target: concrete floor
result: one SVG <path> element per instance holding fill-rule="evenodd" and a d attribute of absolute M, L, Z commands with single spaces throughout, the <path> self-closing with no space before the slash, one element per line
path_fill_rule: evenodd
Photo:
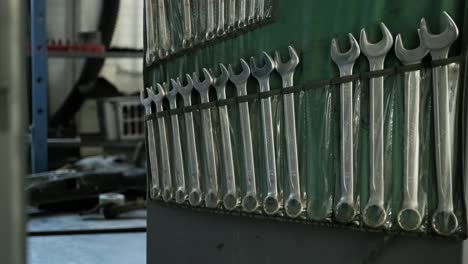
<path fill-rule="evenodd" d="M 121 264 L 142 264 L 146 263 L 146 233 L 138 233 L 104 234 L 59 236 L 39 236 L 29 237 L 27 241 L 27 255 L 29 264 Z M 137 211 L 132 213 L 123 215 L 120 219 L 112 220 L 106 220 L 99 216 L 88 216 L 84 217 L 74 214 L 39 217 L 35 217 L 28 222 L 28 231 L 37 231 L 72 230 L 118 228 L 146 227 L 146 211 Z"/>

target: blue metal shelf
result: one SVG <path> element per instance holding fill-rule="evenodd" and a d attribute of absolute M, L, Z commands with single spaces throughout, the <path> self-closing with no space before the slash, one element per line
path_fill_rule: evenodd
<path fill-rule="evenodd" d="M 31 12 L 30 16 L 31 22 L 31 44 L 32 76 L 31 94 L 32 100 L 32 116 L 31 135 L 32 139 L 31 150 L 31 165 L 33 173 L 45 171 L 48 169 L 48 146 L 47 142 L 48 134 L 48 65 L 47 42 L 46 13 L 46 0 L 30 0 L 30 8 Z"/>

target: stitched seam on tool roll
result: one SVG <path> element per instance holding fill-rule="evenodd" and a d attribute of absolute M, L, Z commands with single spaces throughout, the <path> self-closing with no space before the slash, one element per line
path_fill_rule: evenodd
<path fill-rule="evenodd" d="M 181 113 L 190 112 L 199 109 L 208 109 L 216 106 L 233 105 L 245 102 L 251 102 L 257 99 L 263 99 L 283 94 L 295 93 L 297 92 L 320 88 L 327 86 L 332 86 L 360 80 L 365 80 L 373 78 L 389 76 L 401 73 L 433 68 L 451 64 L 452 63 L 459 63 L 463 66 L 465 52 L 460 55 L 445 59 L 435 60 L 428 63 L 421 63 L 409 65 L 401 65 L 381 70 L 358 73 L 351 75 L 323 80 L 310 81 L 305 83 L 286 88 L 274 89 L 269 91 L 233 97 L 222 100 L 218 100 L 200 104 L 170 110 L 166 110 L 155 114 L 154 113 L 146 116 L 146 121 L 153 120 L 157 118 Z"/>

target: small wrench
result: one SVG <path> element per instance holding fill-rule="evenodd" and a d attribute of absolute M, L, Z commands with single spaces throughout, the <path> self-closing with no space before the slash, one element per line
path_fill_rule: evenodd
<path fill-rule="evenodd" d="M 219 203 L 219 197 L 216 162 L 216 151 L 214 146 L 212 121 L 210 108 L 204 108 L 206 109 L 201 109 L 203 138 L 205 146 L 205 157 L 207 160 L 207 191 L 205 197 L 205 203 L 206 207 L 213 208 L 217 207 Z M 200 81 L 197 71 L 193 73 L 193 84 L 195 88 L 200 94 L 202 103 L 209 103 L 209 90 L 213 83 L 213 78 L 207 69 L 203 67 L 204 81 Z"/>
<path fill-rule="evenodd" d="M 188 153 L 189 172 L 190 180 L 190 184 L 189 203 L 193 206 L 197 206 L 201 204 L 202 198 L 202 194 L 200 184 L 200 173 L 197 155 L 197 149 L 195 135 L 193 116 L 192 112 L 185 112 L 184 116 L 186 129 L 186 137 Z M 177 80 L 171 79 L 172 84 L 174 89 L 183 97 L 185 107 L 188 107 L 192 105 L 191 96 L 192 96 L 193 82 L 189 74 L 186 75 L 187 81 L 187 85 L 183 86 L 179 78 Z"/>
<path fill-rule="evenodd" d="M 228 16 L 228 31 L 230 32 L 234 31 L 236 24 L 236 0 L 228 0 L 229 2 L 229 6 L 228 4 L 229 9 Z"/>
<path fill-rule="evenodd" d="M 458 226 L 458 220 L 454 212 L 453 204 L 452 181 L 453 174 L 452 167 L 452 155 L 454 128 L 450 126 L 450 94 L 448 80 L 448 67 L 445 65 L 433 68 L 432 67 L 434 108 L 436 155 L 436 165 L 438 197 L 438 205 L 432 219 L 432 227 L 439 235 L 450 235 L 454 233 Z M 455 23 L 449 15 L 444 10 L 443 14 L 447 24 L 446 30 L 439 34 L 431 34 L 428 29 L 424 17 L 421 21 L 420 25 L 423 44 L 427 47 L 433 60 L 444 59 L 448 57 L 449 49 L 452 44 L 458 37 L 458 29 Z"/>
<path fill-rule="evenodd" d="M 263 135 L 264 139 L 263 144 L 264 146 L 267 182 L 268 193 L 263 202 L 265 212 L 270 215 L 275 214 L 279 208 L 279 199 L 277 181 L 276 160 L 274 139 L 273 130 L 273 126 L 271 106 L 271 101 L 270 97 L 260 99 L 261 105 Z M 266 92 L 270 91 L 269 80 L 271 72 L 276 68 L 275 61 L 266 52 L 262 52 L 263 58 L 265 63 L 263 67 L 260 68 L 256 65 L 254 57 L 251 57 L 250 63 L 252 74 L 257 80 L 259 84 L 260 92 Z"/>
<path fill-rule="evenodd" d="M 166 14 L 166 10 L 164 0 L 156 0 L 157 2 L 158 14 L 159 19 L 158 24 L 158 33 L 160 41 L 159 48 L 159 57 L 162 58 L 168 56 L 170 49 L 170 42 L 167 24 Z"/>
<path fill-rule="evenodd" d="M 183 4 L 184 24 L 184 31 L 183 44 L 182 44 L 184 48 L 187 48 L 193 45 L 194 39 L 192 32 L 192 22 L 191 5 L 190 0 L 183 0 Z"/>
<path fill-rule="evenodd" d="M 154 27 L 153 9 L 154 9 L 153 5 L 152 0 L 145 0 L 146 6 L 146 21 L 145 19 L 146 27 L 146 38 L 147 48 L 146 55 L 145 59 L 147 64 L 148 64 L 152 63 L 155 59 L 155 53 L 156 55 L 155 49 L 157 45 L 156 43 L 155 45 L 155 39 L 153 25 Z"/>
<path fill-rule="evenodd" d="M 264 19 L 264 4 L 265 6 L 264 1 L 266 0 L 257 0 L 257 7 L 258 11 L 257 20 L 261 21 L 262 20 Z"/>
<path fill-rule="evenodd" d="M 218 108 L 221 131 L 223 154 L 224 165 L 227 191 L 223 198 L 223 202 L 225 209 L 232 210 L 236 208 L 239 202 L 238 193 L 236 185 L 235 173 L 234 168 L 231 138 L 230 131 L 230 127 L 229 114 L 228 110 L 227 105 L 220 105 Z M 215 87 L 217 94 L 217 100 L 226 100 L 226 84 L 229 79 L 229 74 L 227 69 L 223 64 L 219 64 L 221 72 L 220 76 L 214 77 L 213 86 Z"/>
<path fill-rule="evenodd" d="M 151 173 L 151 187 L 150 192 L 152 198 L 156 198 L 160 196 L 160 185 L 157 154 L 156 149 L 156 144 L 155 142 L 156 136 L 154 128 L 154 120 L 150 119 L 146 121 L 147 129 L 147 138 L 148 144 L 149 162 Z M 152 101 L 149 96 L 145 98 L 144 91 L 140 91 L 140 99 L 145 109 L 145 115 L 152 115 L 151 105 Z"/>
<path fill-rule="evenodd" d="M 206 40 L 210 40 L 214 38 L 215 36 L 215 23 L 214 8 L 215 10 L 214 0 L 207 0 L 207 18 L 206 16 L 207 23 L 206 34 L 205 36 Z"/>
<path fill-rule="evenodd" d="M 352 222 L 356 214 L 356 210 L 354 198 L 354 139 L 353 117 L 354 113 L 353 108 L 353 82 L 348 82 L 340 84 L 341 124 L 341 196 L 335 208 L 335 217 L 340 222 L 347 223 Z M 360 48 L 358 42 L 351 33 L 348 34 L 350 45 L 350 49 L 345 52 L 341 52 L 335 39 L 332 40 L 331 49 L 331 57 L 340 70 L 340 77 L 352 75 L 355 62 L 360 55 Z"/>
<path fill-rule="evenodd" d="M 285 210 L 287 215 L 291 217 L 298 217 L 301 213 L 303 209 L 303 201 L 300 188 L 300 177 L 298 161 L 297 144 L 296 134 L 295 113 L 294 93 L 288 93 L 283 95 L 284 105 L 285 133 L 287 153 L 288 174 L 289 190 L 289 194 L 285 204 Z M 283 88 L 292 87 L 293 83 L 294 72 L 300 61 L 297 52 L 292 46 L 288 46 L 290 58 L 289 62 L 283 63 L 279 52 L 275 53 L 276 70 L 281 75 Z"/>
<path fill-rule="evenodd" d="M 420 70 L 419 70 L 404 73 L 405 97 L 405 130 L 404 145 L 405 149 L 404 154 L 404 171 L 403 194 L 403 200 L 402 207 L 397 216 L 398 223 L 401 228 L 407 231 L 413 231 L 418 229 L 422 221 L 422 217 L 418 207 L 419 162 L 419 131 L 420 93 Z M 411 65 L 421 63 L 422 59 L 427 55 L 428 51 L 421 41 L 421 34 L 418 28 L 418 33 L 420 41 L 420 45 L 416 48 L 409 50 L 405 49 L 400 34 L 397 35 L 395 42 L 395 53 L 398 59 L 405 65 Z"/>
<path fill-rule="evenodd" d="M 258 208 L 257 191 L 255 173 L 253 150 L 250 124 L 249 109 L 248 102 L 241 102 L 239 105 L 242 142 L 244 165 L 244 175 L 246 182 L 246 194 L 242 201 L 242 206 L 245 211 L 249 212 L 253 212 Z M 250 75 L 250 69 L 247 63 L 244 59 L 240 59 L 242 72 L 237 75 L 235 74 L 231 65 L 228 66 L 229 76 L 230 80 L 236 87 L 238 97 L 239 96 L 247 96 L 247 81 Z"/>
<path fill-rule="evenodd" d="M 217 27 L 216 32 L 218 36 L 224 35 L 225 33 L 225 0 L 218 0 L 217 12 L 218 18 L 217 23 Z"/>
<path fill-rule="evenodd" d="M 159 117 L 158 119 L 159 137 L 160 141 L 161 157 L 162 164 L 161 164 L 163 175 L 162 173 L 163 192 L 162 196 L 163 196 L 164 201 L 170 201 L 173 195 L 172 192 L 172 187 L 171 170 L 170 165 L 169 154 L 167 142 L 166 129 L 165 121 L 164 117 Z M 157 87 L 158 92 L 156 95 L 151 88 L 147 88 L 148 95 L 155 104 L 157 113 L 163 112 L 163 103 L 162 101 L 166 95 L 165 89 L 158 82 Z"/>
<path fill-rule="evenodd" d="M 248 24 L 253 24 L 255 22 L 256 18 L 256 0 L 249 0 L 249 6 L 248 21 L 247 19 Z"/>
<path fill-rule="evenodd" d="M 238 28 L 242 28 L 246 26 L 247 25 L 246 11 L 246 0 L 238 0 L 239 2 L 239 10 L 237 20 L 237 26 Z"/>
<path fill-rule="evenodd" d="M 365 224 L 375 228 L 380 227 L 386 221 L 387 215 L 384 205 L 384 77 L 376 77 L 370 79 L 370 196 L 367 204 L 364 209 L 363 218 Z M 383 22 L 380 25 L 383 37 L 378 43 L 369 43 L 366 34 L 365 29 L 361 29 L 360 40 L 360 47 L 362 52 L 367 58 L 369 62 L 369 71 L 376 71 L 384 69 L 384 63 L 386 55 L 393 45 L 393 38 L 390 32 Z"/>
<path fill-rule="evenodd" d="M 183 158 L 180 137 L 179 122 L 177 114 L 171 115 L 172 134 L 174 157 L 174 172 L 175 176 L 176 186 L 175 198 L 177 203 L 184 203 L 186 198 L 185 180 Z M 170 109 L 177 109 L 177 98 L 178 92 L 173 85 L 172 89 L 168 92 L 167 97 L 169 101 Z"/>

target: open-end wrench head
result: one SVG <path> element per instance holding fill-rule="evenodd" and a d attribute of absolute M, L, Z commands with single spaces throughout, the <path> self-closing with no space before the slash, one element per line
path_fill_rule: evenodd
<path fill-rule="evenodd" d="M 163 87 L 158 82 L 157 87 L 158 93 L 155 93 L 153 88 L 147 88 L 147 91 L 148 95 L 151 99 L 151 100 L 157 104 L 158 104 L 162 101 L 165 96 L 165 93 Z"/>
<path fill-rule="evenodd" d="M 177 93 L 178 95 L 177 87 L 181 85 L 179 84 L 173 79 L 171 79 L 170 82 L 172 85 L 170 86 L 168 82 L 166 90 L 167 91 L 167 95 L 169 99 L 169 100 L 173 100 L 177 97 Z M 170 88 L 171 86 L 172 88 L 172 89 Z"/>
<path fill-rule="evenodd" d="M 187 83 L 184 87 L 184 85 L 182 85 L 180 78 L 177 78 L 177 81 L 173 81 L 173 86 L 175 83 L 175 88 L 178 92 L 180 94 L 184 97 L 186 96 L 190 96 L 192 92 L 193 86 L 193 81 L 190 75 L 188 74 L 186 74 Z"/>
<path fill-rule="evenodd" d="M 146 91 L 142 90 L 140 92 L 140 100 L 144 107 L 147 108 L 145 107 L 150 107 L 151 105 L 152 100 L 151 99 L 149 96 L 150 95 L 146 96 L 145 97 L 145 92 Z M 147 87 L 146 89 L 148 89 Z"/>
<path fill-rule="evenodd" d="M 369 43 L 365 29 L 361 29 L 360 36 L 360 47 L 362 52 L 365 56 L 369 58 L 380 57 L 385 56 L 391 48 L 393 44 L 393 38 L 391 33 L 384 23 L 380 23 L 381 32 L 383 37 L 379 42 L 375 43 Z"/>
<path fill-rule="evenodd" d="M 244 59 L 240 59 L 242 69 L 241 73 L 237 74 L 235 74 L 231 64 L 228 65 L 228 67 L 229 77 L 232 82 L 237 85 L 243 83 L 247 81 L 249 77 L 251 72 L 248 64 Z"/>
<path fill-rule="evenodd" d="M 350 47 L 346 52 L 341 52 L 341 50 L 336 40 L 337 39 L 332 39 L 331 47 L 330 52 L 332 60 L 338 65 L 353 64 L 360 55 L 360 49 L 359 45 L 357 41 L 351 33 L 348 34 L 349 39 Z"/>
<path fill-rule="evenodd" d="M 455 23 L 448 13 L 444 11 L 443 15 L 446 21 L 447 26 L 443 32 L 438 34 L 432 34 L 428 29 L 426 21 L 423 17 L 420 22 L 421 34 L 421 38 L 425 46 L 430 50 L 440 50 L 445 48 L 449 48 L 452 43 L 458 38 L 459 31 Z"/>
<path fill-rule="evenodd" d="M 213 84 L 216 89 L 223 88 L 224 88 L 226 84 L 229 79 L 229 73 L 227 69 L 224 65 L 220 63 L 219 65 L 221 73 L 219 76 L 214 76 L 213 74 Z"/>
<path fill-rule="evenodd" d="M 262 51 L 262 55 L 264 63 L 265 64 L 261 67 L 257 67 L 259 66 L 255 63 L 255 58 L 251 56 L 250 63 L 251 71 L 253 76 L 257 78 L 262 78 L 270 75 L 271 73 L 275 68 L 275 62 L 268 53 Z"/>
<path fill-rule="evenodd" d="M 401 34 L 398 34 L 395 40 L 395 53 L 398 59 L 404 64 L 413 64 L 421 62 L 424 57 L 428 54 L 428 50 L 424 44 L 422 43 L 421 36 L 421 31 L 422 30 L 418 29 L 418 34 L 420 41 L 420 43 L 418 47 L 413 49 L 406 49 L 403 44 L 401 36 Z"/>
<path fill-rule="evenodd" d="M 280 75 L 283 75 L 294 72 L 295 68 L 296 68 L 300 61 L 298 54 L 295 49 L 291 46 L 288 46 L 288 47 L 290 58 L 287 62 L 283 63 L 280 53 L 277 50 L 275 53 L 275 57 L 276 69 Z"/>
<path fill-rule="evenodd" d="M 197 91 L 202 92 L 207 92 L 212 84 L 213 84 L 213 78 L 212 76 L 206 68 L 204 68 L 202 69 L 204 76 L 204 81 L 200 81 L 198 72 L 194 72 L 193 75 L 193 85 Z"/>

